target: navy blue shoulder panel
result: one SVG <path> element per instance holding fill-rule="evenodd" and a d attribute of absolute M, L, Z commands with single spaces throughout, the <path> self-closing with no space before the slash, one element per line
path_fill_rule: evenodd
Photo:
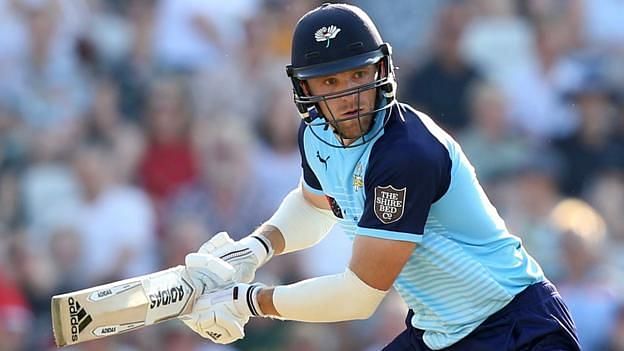
<path fill-rule="evenodd" d="M 301 163 L 303 174 L 303 178 L 305 183 L 309 186 L 318 191 L 322 191 L 322 187 L 319 180 L 313 172 L 308 162 L 305 154 L 304 143 L 304 135 L 307 125 L 302 121 L 299 128 L 298 135 L 298 142 L 301 158 Z"/>
<path fill-rule="evenodd" d="M 366 196 L 364 212 L 359 222 L 360 227 L 406 233 L 422 234 L 432 204 L 444 195 L 449 188 L 452 163 L 448 150 L 427 128 L 414 111 L 399 104 L 394 108 L 382 135 L 372 148 L 364 178 Z"/>

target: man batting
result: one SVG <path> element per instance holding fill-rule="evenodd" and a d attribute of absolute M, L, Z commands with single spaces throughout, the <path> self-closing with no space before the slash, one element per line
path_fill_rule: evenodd
<path fill-rule="evenodd" d="M 457 143 L 426 115 L 396 100 L 396 85 L 389 43 L 384 43 L 369 16 L 357 7 L 340 4 L 325 4 L 303 15 L 294 29 L 291 64 L 286 68 L 294 88 L 295 102 L 303 120 L 299 133 L 303 173 L 302 185 L 286 196 L 276 213 L 250 236 L 235 242 L 225 233 L 218 234 L 200 248 L 202 252 L 221 257 L 236 269 L 236 284 L 198 298 L 192 314 L 184 322 L 201 335 L 219 343 L 230 343 L 244 336 L 243 327 L 252 316 L 311 322 L 333 322 L 368 318 L 373 314 L 389 289 L 393 286 L 409 307 L 405 330 L 383 350 L 579 350 L 574 322 L 556 289 L 545 277 L 539 265 L 525 250 L 520 240 L 509 232 L 477 181 L 474 170 Z M 344 273 L 310 279 L 290 285 L 271 287 L 252 282 L 256 269 L 274 256 L 304 249 L 316 244 L 337 221 L 353 240 L 352 258 Z"/>

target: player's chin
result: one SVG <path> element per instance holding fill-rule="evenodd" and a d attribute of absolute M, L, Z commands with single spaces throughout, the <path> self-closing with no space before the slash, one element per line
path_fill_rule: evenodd
<path fill-rule="evenodd" d="M 360 126 L 354 126 L 350 128 L 341 128 L 338 130 L 340 135 L 343 139 L 352 140 L 358 139 L 360 137 L 364 134 L 366 133 L 366 128 L 361 130 Z"/>
<path fill-rule="evenodd" d="M 356 139 L 358 138 L 367 132 L 371 124 L 371 120 L 370 116 L 366 116 L 359 118 L 352 118 L 344 120 L 337 121 L 332 124 L 339 135 L 346 139 Z"/>

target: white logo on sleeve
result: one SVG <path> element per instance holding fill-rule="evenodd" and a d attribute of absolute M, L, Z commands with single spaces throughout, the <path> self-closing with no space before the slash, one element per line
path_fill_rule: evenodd
<path fill-rule="evenodd" d="M 397 189 L 390 185 L 386 186 L 378 186 L 375 188 L 374 207 L 374 211 L 376 216 L 382 223 L 387 224 L 398 221 L 402 216 L 404 212 L 405 202 L 406 188 Z"/>

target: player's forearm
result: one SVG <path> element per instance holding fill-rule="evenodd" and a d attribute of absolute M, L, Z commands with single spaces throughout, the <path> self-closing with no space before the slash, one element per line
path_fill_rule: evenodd
<path fill-rule="evenodd" d="M 289 285 L 261 289 L 257 296 L 259 306 L 262 314 L 284 319 L 311 322 L 334 322 L 370 318 L 387 292 L 372 288 L 358 278 L 354 273 L 347 269 L 344 273 L 310 279 Z"/>
<path fill-rule="evenodd" d="M 281 239 L 283 243 L 283 249 L 280 253 L 286 253 L 301 250 L 312 246 L 318 243 L 328 232 L 337 220 L 329 211 L 317 208 L 304 198 L 301 188 L 297 188 L 286 196 L 275 213 L 261 228 L 266 227 L 274 227 L 280 235 L 269 229 L 269 233 L 276 241 L 278 245 Z"/>

